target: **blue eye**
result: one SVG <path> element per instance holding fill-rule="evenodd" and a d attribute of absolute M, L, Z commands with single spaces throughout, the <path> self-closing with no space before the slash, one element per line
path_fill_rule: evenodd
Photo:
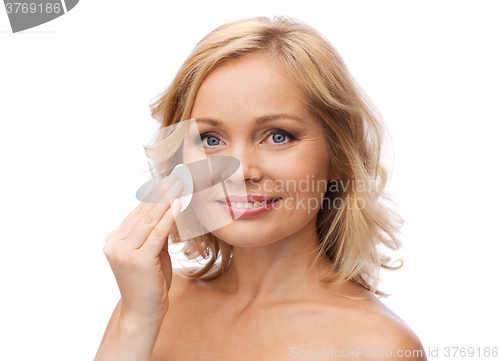
<path fill-rule="evenodd" d="M 272 144 L 281 145 L 287 144 L 294 141 L 296 138 L 286 131 L 282 130 L 284 129 L 274 129 L 269 131 L 267 137 L 267 138 L 271 137 L 272 139 Z"/>
<path fill-rule="evenodd" d="M 197 137 L 195 141 L 196 144 L 203 143 L 203 146 L 212 147 L 219 145 L 220 141 L 220 140 L 216 135 L 215 137 L 215 133 L 204 133 Z M 205 138 L 207 141 L 207 143 L 204 142 Z"/>
<path fill-rule="evenodd" d="M 220 141 L 217 137 L 213 136 L 208 136 L 207 138 L 207 142 L 209 146 L 215 146 L 219 144 L 220 142 Z"/>
<path fill-rule="evenodd" d="M 277 143 L 281 143 L 285 141 L 286 137 L 286 135 L 282 133 L 274 133 L 273 136 L 273 141 L 275 141 Z"/>

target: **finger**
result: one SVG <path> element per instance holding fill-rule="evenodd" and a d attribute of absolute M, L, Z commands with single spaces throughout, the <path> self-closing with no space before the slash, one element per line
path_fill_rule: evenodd
<path fill-rule="evenodd" d="M 156 185 L 141 203 L 130 213 L 127 216 L 117 228 L 114 232 L 119 238 L 124 239 L 128 237 L 137 225 L 155 206 L 158 203 L 165 205 L 168 203 L 161 203 L 160 201 L 165 199 L 165 194 L 172 186 L 176 182 L 178 178 L 174 173 L 169 176 L 164 178 L 160 183 Z"/>
<path fill-rule="evenodd" d="M 179 214 L 181 209 L 181 204 L 180 199 L 176 198 L 169 209 L 151 232 L 149 237 L 144 243 L 140 249 L 141 251 L 145 253 L 145 257 L 153 258 L 158 256 L 163 250 L 168 251 L 168 237 Z"/>
<path fill-rule="evenodd" d="M 170 207 L 171 202 L 182 193 L 183 187 L 182 181 L 177 180 L 171 188 L 169 189 L 165 195 L 166 201 L 157 203 L 149 213 L 142 217 L 130 234 L 124 241 L 129 249 L 137 249 L 141 247 L 158 223 L 162 218 Z"/>

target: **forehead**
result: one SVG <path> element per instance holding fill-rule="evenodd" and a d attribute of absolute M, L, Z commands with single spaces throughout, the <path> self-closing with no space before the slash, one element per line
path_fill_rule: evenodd
<path fill-rule="evenodd" d="M 252 54 L 233 61 L 225 62 L 214 69 L 203 82 L 196 96 L 191 116 L 192 118 L 201 117 L 213 117 L 221 119 L 251 119 L 271 114 L 290 113 L 299 117 L 307 117 L 307 110 L 300 91 L 288 77 L 281 70 L 277 61 L 264 54 Z"/>

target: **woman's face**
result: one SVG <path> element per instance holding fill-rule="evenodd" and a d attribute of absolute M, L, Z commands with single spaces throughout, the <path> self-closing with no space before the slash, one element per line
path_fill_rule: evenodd
<path fill-rule="evenodd" d="M 332 178 L 327 169 L 328 159 L 327 145 L 320 124 L 308 111 L 299 91 L 281 72 L 276 62 L 266 55 L 252 54 L 216 67 L 203 82 L 197 94 L 191 116 L 196 122 L 206 156 L 232 156 L 240 161 L 242 174 L 226 179 L 225 184 L 228 196 L 260 196 L 280 199 L 270 204 L 247 210 L 248 205 L 240 204 L 226 205 L 224 193 L 219 192 L 219 197 L 212 197 L 213 216 L 229 217 L 231 209 L 237 217 L 234 221 L 211 233 L 233 246 L 257 246 L 266 245 L 301 232 L 315 232 L 315 220 L 325 192 L 328 180 Z M 189 149 L 183 149 L 184 164 L 199 159 L 199 153 L 190 154 Z M 223 198 L 215 204 L 213 200 Z"/>

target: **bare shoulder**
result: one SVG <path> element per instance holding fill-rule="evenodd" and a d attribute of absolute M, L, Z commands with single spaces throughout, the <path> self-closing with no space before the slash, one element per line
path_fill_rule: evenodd
<path fill-rule="evenodd" d="M 424 348 L 419 339 L 412 329 L 398 316 L 380 301 L 375 297 L 373 308 L 368 314 L 364 323 L 365 331 L 360 334 L 361 340 L 372 347 L 378 346 L 381 351 L 382 349 L 389 351 L 393 356 L 402 357 L 407 360 L 426 360 Z M 385 352 L 387 357 L 388 352 Z"/>
<path fill-rule="evenodd" d="M 336 309 L 332 318 L 338 320 L 341 325 L 341 335 L 338 327 L 331 328 L 323 334 L 330 339 L 330 343 L 349 345 L 352 350 L 356 350 L 356 356 L 358 360 L 382 357 L 401 357 L 405 360 L 427 360 L 423 346 L 414 331 L 397 315 L 386 306 L 376 297 L 376 296 L 372 295 L 363 300 L 347 300 Z"/>

